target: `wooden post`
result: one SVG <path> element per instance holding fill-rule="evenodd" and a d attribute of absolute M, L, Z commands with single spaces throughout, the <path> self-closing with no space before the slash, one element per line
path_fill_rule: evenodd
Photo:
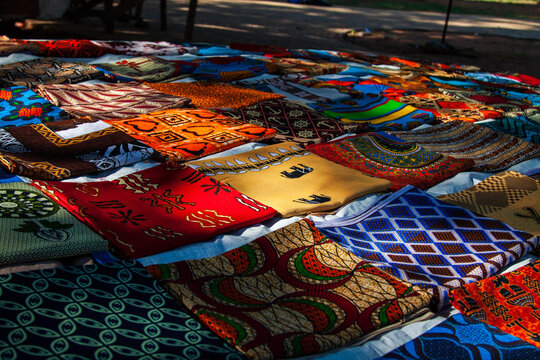
<path fill-rule="evenodd" d="M 167 23 L 166 4 L 166 0 L 160 0 L 160 30 L 162 31 L 166 31 L 167 29 Z"/>
<path fill-rule="evenodd" d="M 453 0 L 449 0 L 448 6 L 447 9 L 445 23 L 442 35 L 442 39 L 441 41 L 444 45 L 445 41 L 445 38 L 446 36 L 449 19 L 450 14 L 451 12 L 452 4 Z"/>
<path fill-rule="evenodd" d="M 184 38 L 186 40 L 192 40 L 195 18 L 197 6 L 197 0 L 190 0 L 189 8 L 187 16 L 185 31 Z"/>

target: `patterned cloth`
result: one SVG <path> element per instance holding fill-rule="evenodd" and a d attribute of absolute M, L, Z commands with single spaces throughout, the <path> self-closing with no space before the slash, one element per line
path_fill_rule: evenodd
<path fill-rule="evenodd" d="M 0 265 L 73 256 L 99 251 L 107 250 L 107 242 L 85 226 L 49 198 L 26 183 L 19 183 L 0 184 L 0 222 L 2 246 L 0 248 Z"/>
<path fill-rule="evenodd" d="M 129 119 L 107 120 L 111 124 L 152 147 L 168 159 L 184 161 L 201 157 L 228 149 L 249 142 L 254 142 L 270 138 L 276 134 L 275 130 L 241 122 L 219 114 L 210 110 L 198 109 L 176 109 L 150 113 Z"/>
<path fill-rule="evenodd" d="M 1 168 L 0 169 L 0 183 L 7 183 L 16 182 L 20 182 L 23 180 L 22 179 L 15 175 L 6 171 Z"/>
<path fill-rule="evenodd" d="M 228 340 L 251 359 L 269 359 L 323 352 L 352 342 L 378 329 L 411 317 L 430 302 L 430 296 L 418 288 L 375 268 L 320 234 L 309 220 L 303 220 L 280 229 L 239 248 L 211 258 L 181 262 L 148 268 L 165 287 L 178 298 L 208 326 L 221 337 Z"/>
<path fill-rule="evenodd" d="M 252 77 L 268 73 L 272 73 L 276 71 L 276 67 L 274 64 L 265 62 L 265 61 L 238 56 L 231 56 L 227 57 L 210 57 L 202 59 L 197 59 L 193 61 L 197 66 L 191 75 L 195 78 L 201 80 L 224 81 L 234 81 Z"/>
<path fill-rule="evenodd" d="M 536 347 L 540 348 L 540 267 L 540 259 L 533 263 L 522 267 L 512 272 L 491 277 L 478 282 L 465 285 L 453 290 L 450 295 L 450 301 L 461 313 L 500 329 L 529 343 Z"/>
<path fill-rule="evenodd" d="M 112 359 L 216 359 L 241 360 L 242 356 L 195 320 L 184 308 L 179 306 L 152 278 L 145 269 L 134 261 L 79 267 L 69 267 L 4 275 L 0 275 L 0 306 L 2 310 L 1 318 L 4 336 L 0 346 L 0 351 L 5 358 L 20 359 L 43 358 Z"/>
<path fill-rule="evenodd" d="M 172 81 L 178 75 L 182 73 L 182 67 L 175 62 L 166 60 L 155 56 L 142 56 L 129 59 L 117 61 L 113 63 L 104 63 L 96 64 L 98 67 L 124 77 L 136 80 L 149 82 Z"/>
<path fill-rule="evenodd" d="M 398 137 L 442 154 L 462 159 L 471 159 L 476 162 L 471 171 L 488 172 L 499 172 L 526 160 L 536 157 L 540 154 L 540 145 L 532 144 L 522 139 L 490 129 L 480 125 L 458 121 L 453 121 L 420 130 L 393 132 L 392 134 Z"/>
<path fill-rule="evenodd" d="M 325 74 L 336 73 L 349 69 L 348 65 L 318 60 L 309 60 L 290 58 L 278 58 L 268 57 L 263 60 L 271 63 L 277 67 L 277 72 L 283 74 L 299 74 L 320 75 Z"/>
<path fill-rule="evenodd" d="M 256 125 L 272 128 L 276 130 L 275 142 L 286 141 L 293 141 L 303 143 L 316 143 L 328 141 L 334 138 L 350 132 L 361 132 L 365 126 L 362 124 L 347 124 L 322 115 L 306 106 L 293 102 L 281 100 L 274 100 L 242 108 L 236 111 L 221 111 L 221 113 L 229 117 Z"/>
<path fill-rule="evenodd" d="M 519 116 L 515 117 L 503 117 L 490 122 L 481 123 L 482 125 L 514 136 L 522 138 L 532 143 L 540 145 L 540 122 L 536 122 L 526 116 Z M 540 119 L 540 111 L 533 115 Z"/>
<path fill-rule="evenodd" d="M 87 116 L 99 120 L 132 117 L 146 113 L 169 109 L 191 107 L 189 98 L 166 95 L 140 83 L 131 83 L 106 84 L 42 85 L 38 86 L 36 91 L 54 104 L 60 107 L 75 117 L 82 117 Z"/>
<path fill-rule="evenodd" d="M 369 194 L 383 191 L 390 187 L 391 183 L 387 180 L 370 177 L 359 172 L 334 163 L 309 152 L 292 142 L 285 142 L 230 156 L 190 162 L 189 165 L 219 181 L 226 183 L 243 193 L 273 207 L 284 217 L 332 210 L 344 205 L 357 198 Z"/>
<path fill-rule="evenodd" d="M 379 359 L 394 360 L 422 360 L 426 359 L 437 360 L 459 359 L 464 360 L 518 360 L 538 358 L 538 349 L 519 339 L 496 328 L 460 314 L 456 314 L 441 324 Z"/>
<path fill-rule="evenodd" d="M 149 158 L 153 154 L 154 150 L 119 130 L 106 124 L 98 130 L 83 130 L 88 126 L 93 126 L 92 122 L 86 123 L 81 120 L 65 120 L 44 124 L 28 125 L 4 129 L 0 129 L 0 163 L 15 174 L 37 179 L 56 180 L 113 169 Z"/>
<path fill-rule="evenodd" d="M 368 130 L 372 131 L 407 130 L 413 129 L 423 124 L 435 122 L 433 113 L 417 109 L 411 106 L 380 96 L 378 97 L 367 97 L 360 99 L 354 99 L 344 100 L 334 103 L 325 103 L 309 104 L 315 109 L 332 118 L 338 119 L 345 122 L 354 122 L 368 124 Z"/>
<path fill-rule="evenodd" d="M 163 164 L 158 166 L 121 177 L 117 180 L 83 183 L 34 181 L 34 185 L 50 194 L 58 202 L 90 227 L 112 243 L 120 251 L 119 256 L 133 258 L 143 257 L 174 249 L 182 245 L 203 241 L 223 233 L 254 224 L 265 220 L 276 214 L 274 210 L 203 174 L 188 168 L 173 168 Z"/>
<path fill-rule="evenodd" d="M 110 52 L 105 49 L 94 42 L 89 40 L 79 39 L 70 39 L 66 40 L 16 40 L 25 46 L 26 51 L 38 56 L 49 57 L 74 58 L 88 58 L 99 57 Z"/>
<path fill-rule="evenodd" d="M 393 184 L 390 190 L 395 191 L 407 185 L 412 185 L 423 190 L 433 186 L 442 181 L 470 168 L 475 164 L 472 160 L 458 160 L 423 148 L 413 143 L 407 142 L 383 132 L 374 133 L 367 133 L 323 144 L 309 145 L 307 149 L 316 154 L 327 159 L 357 170 L 369 175 L 389 180 Z"/>
<path fill-rule="evenodd" d="M 130 56 L 143 56 L 147 55 L 158 56 L 170 56 L 188 54 L 194 54 L 197 52 L 198 48 L 194 46 L 188 46 L 180 44 L 175 44 L 164 41 L 102 41 L 92 40 L 93 43 L 97 45 L 108 53 L 129 55 Z"/>
<path fill-rule="evenodd" d="M 0 128 L 4 128 L 29 124 L 37 124 L 43 122 L 48 122 L 67 117 L 67 113 L 32 91 L 25 87 L 17 86 L 18 87 L 0 88 Z"/>
<path fill-rule="evenodd" d="M 145 85 L 163 93 L 176 96 L 188 97 L 196 107 L 209 108 L 223 108 L 238 109 L 265 101 L 283 98 L 283 95 L 276 94 L 249 89 L 222 83 L 212 83 L 195 82 L 191 83 L 149 83 Z"/>
<path fill-rule="evenodd" d="M 482 215 L 500 220 L 509 225 L 515 228 L 540 237 L 540 181 L 529 177 L 514 171 L 510 171 L 497 174 L 490 177 L 470 188 L 456 193 L 440 196 L 437 198 L 443 201 L 462 207 Z"/>
<path fill-rule="evenodd" d="M 50 84 L 75 83 L 97 79 L 99 80 L 104 79 L 104 73 L 87 64 L 66 62 L 51 58 L 41 58 L 4 65 L 0 65 L 0 86 L 25 86 L 31 88 L 41 84 Z"/>
<path fill-rule="evenodd" d="M 339 242 L 360 257 L 369 261 L 379 268 L 421 287 L 434 294 L 434 304 L 440 309 L 448 305 L 448 291 L 458 286 L 485 278 L 529 252 L 538 245 L 538 237 L 516 230 L 499 221 L 477 215 L 467 210 L 440 201 L 413 187 L 405 187 L 373 206 L 368 211 L 353 217 L 320 223 L 316 225 L 325 235 Z"/>

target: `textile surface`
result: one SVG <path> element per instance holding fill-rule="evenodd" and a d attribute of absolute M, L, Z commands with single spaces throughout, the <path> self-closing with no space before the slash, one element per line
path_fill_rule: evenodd
<path fill-rule="evenodd" d="M 452 121 L 425 129 L 407 132 L 403 131 L 391 133 L 400 138 L 417 144 L 433 151 L 456 158 L 471 159 L 475 161 L 475 165 L 471 169 L 472 171 L 487 172 L 496 172 L 503 171 L 512 166 L 526 160 L 536 157 L 540 154 L 540 146 L 510 135 L 499 132 L 477 124 L 458 121 Z"/>
<path fill-rule="evenodd" d="M 82 183 L 34 181 L 33 185 L 50 194 L 56 201 L 113 244 L 118 250 L 119 256 L 133 258 L 143 257 L 174 249 L 182 245 L 206 240 L 223 233 L 264 221 L 276 214 L 274 210 L 242 194 L 228 186 L 189 168 L 175 168 L 163 164 L 121 177 L 116 180 Z"/>
<path fill-rule="evenodd" d="M 67 117 L 67 113 L 32 91 L 25 87 L 19 86 L 7 88 L 0 88 L 0 128 L 4 128 L 29 124 L 43 123 L 58 120 Z"/>
<path fill-rule="evenodd" d="M 472 167 L 475 163 L 471 160 L 459 160 L 423 148 L 413 143 L 407 142 L 383 132 L 374 132 L 354 136 L 341 140 L 307 146 L 308 150 L 322 157 L 340 164 L 360 171 L 369 175 L 387 179 L 393 184 L 390 190 L 395 191 L 407 185 L 412 185 L 421 189 L 432 187 L 438 183 Z"/>
<path fill-rule="evenodd" d="M 38 56 L 49 57 L 74 58 L 88 58 L 99 57 L 110 52 L 92 41 L 81 39 L 69 39 L 65 40 L 16 40 L 23 45 L 26 51 Z"/>
<path fill-rule="evenodd" d="M 191 75 L 198 80 L 227 81 L 234 81 L 252 77 L 268 73 L 273 73 L 277 70 L 275 65 L 264 61 L 240 56 L 231 56 L 227 57 L 210 57 L 202 59 L 197 59 L 193 61 L 197 66 Z"/>
<path fill-rule="evenodd" d="M 478 282 L 465 285 L 453 290 L 450 295 L 452 304 L 463 314 L 488 324 L 528 342 L 537 348 L 540 348 L 540 274 L 540 259 L 533 263 L 522 267 L 512 272 L 491 277 Z"/>
<path fill-rule="evenodd" d="M 132 56 L 142 56 L 146 55 L 161 56 L 171 56 L 197 52 L 197 47 L 193 46 L 188 46 L 180 44 L 174 44 L 169 42 L 163 41 L 106 41 L 92 40 L 92 43 L 97 45 L 108 53 L 129 55 Z"/>
<path fill-rule="evenodd" d="M 470 188 L 459 192 L 437 197 L 441 200 L 470 210 L 482 215 L 497 219 L 516 228 L 540 237 L 540 181 L 529 177 L 517 172 L 510 171 L 497 174 L 490 177 Z"/>
<path fill-rule="evenodd" d="M 221 115 L 211 110 L 199 109 L 173 109 L 150 113 L 126 119 L 105 120 L 110 124 L 145 143 L 158 151 L 167 159 L 184 161 L 198 158 L 234 147 L 245 143 L 259 141 L 273 137 L 276 132 L 275 130 L 246 123 Z"/>
<path fill-rule="evenodd" d="M 13 63 L 5 65 L 0 65 L 0 86 L 24 86 L 33 89 L 36 85 L 45 84 L 78 83 L 84 81 L 97 79 L 99 80 L 104 79 L 104 73 L 89 65 L 81 63 L 74 63 L 62 61 L 52 58 L 40 58 L 37 59 Z"/>
<path fill-rule="evenodd" d="M 94 131 L 77 131 L 86 123 L 73 120 L 64 120 L 45 124 L 28 125 L 4 129 L 0 129 L 0 163 L 10 171 L 15 174 L 37 179 L 52 180 L 59 180 L 80 175 L 113 169 L 147 159 L 153 154 L 154 150 L 119 130 L 110 126 Z M 76 133 L 67 135 L 71 130 Z"/>
<path fill-rule="evenodd" d="M 223 108 L 238 109 L 265 101 L 282 98 L 282 95 L 259 91 L 231 85 L 224 83 L 211 83 L 196 82 L 192 83 L 149 83 L 145 85 L 163 93 L 171 95 L 185 97 L 189 98 L 196 107 L 209 108 Z"/>
<path fill-rule="evenodd" d="M 241 247 L 212 258 L 193 260 L 149 268 L 163 285 L 178 298 L 208 326 L 221 337 L 227 340 L 252 359 L 267 359 L 321 352 L 350 343 L 375 330 L 407 318 L 426 306 L 431 298 L 428 294 L 413 286 L 375 268 L 320 234 L 309 220 L 303 220 L 278 230 Z"/>
<path fill-rule="evenodd" d="M 4 336 L 0 346 L 0 351 L 4 357 L 25 359 L 46 358 L 109 359 L 217 359 L 240 360 L 242 356 L 199 323 L 182 307 L 177 304 L 152 278 L 144 268 L 134 261 L 77 267 L 72 266 L 61 268 L 0 275 L 0 305 L 2 309 L 1 318 Z"/>
<path fill-rule="evenodd" d="M 277 73 L 286 74 L 292 73 L 293 74 L 304 73 L 312 75 L 320 75 L 340 72 L 345 70 L 349 67 L 348 65 L 318 60 L 319 61 L 290 58 L 274 58 L 268 57 L 263 60 L 271 63 L 277 67 Z"/>
<path fill-rule="evenodd" d="M 175 65 L 175 63 L 155 56 L 141 56 L 129 59 L 121 60 L 111 63 L 105 63 L 95 64 L 99 67 L 118 75 L 132 79 L 149 82 L 171 81 L 181 72 L 181 68 Z"/>
<path fill-rule="evenodd" d="M 495 130 L 499 131 L 518 137 L 522 138 L 532 143 L 540 145 L 540 122 L 532 120 L 525 116 L 518 116 L 516 117 L 503 117 L 490 122 L 484 123 L 481 125 L 487 126 Z M 536 118 L 540 119 L 540 112 L 537 112 Z"/>
<path fill-rule="evenodd" d="M 434 294 L 434 304 L 439 309 L 448 305 L 448 293 L 450 289 L 491 276 L 498 270 L 528 253 L 538 245 L 538 237 L 513 229 L 500 221 L 480 216 L 459 207 L 442 202 L 415 188 L 406 187 L 362 214 L 346 219 L 317 223 L 317 227 L 327 236 L 333 239 L 352 251 L 358 256 L 369 261 L 379 268 L 421 287 Z"/>
<path fill-rule="evenodd" d="M 538 349 L 524 341 L 496 328 L 460 314 L 456 314 L 441 324 L 433 328 L 419 337 L 402 346 L 394 351 L 380 358 L 390 360 L 418 360 L 422 359 L 443 360 L 449 359 L 472 360 L 512 360 L 535 359 L 539 356 Z"/>
<path fill-rule="evenodd" d="M 354 99 L 344 100 L 334 103 L 325 103 L 309 104 L 315 109 L 321 112 L 325 115 L 346 122 L 356 122 L 368 124 L 367 130 L 372 131 L 409 130 L 424 124 L 435 122 L 433 113 L 417 109 L 411 106 L 380 96 L 378 97 L 367 97 L 360 99 Z"/>
<path fill-rule="evenodd" d="M 2 246 L 0 248 L 0 265 L 10 264 L 31 261 L 53 259 L 90 253 L 94 251 L 102 251 L 107 250 L 107 242 L 98 235 L 90 230 L 52 200 L 42 193 L 26 183 L 19 182 L 0 184 L 0 222 Z"/>
<path fill-rule="evenodd" d="M 18 182 L 22 181 L 19 177 L 1 168 L 0 169 L 0 183 L 7 183 L 14 182 Z"/>
<path fill-rule="evenodd" d="M 75 117 L 89 116 L 90 118 L 99 120 L 132 117 L 151 112 L 175 108 L 183 108 L 191 106 L 189 99 L 165 94 L 142 84 L 130 83 L 106 84 L 44 85 L 38 86 L 37 91 L 44 97 Z"/>
<path fill-rule="evenodd" d="M 390 187 L 391 183 L 387 180 L 370 177 L 359 172 L 334 163 L 309 152 L 293 142 L 285 142 L 230 156 L 190 162 L 189 165 L 219 181 L 228 184 L 243 193 L 274 208 L 284 217 L 311 213 L 332 210 L 364 195 L 383 191 Z"/>
<path fill-rule="evenodd" d="M 275 138 L 276 142 L 285 141 L 293 141 L 301 143 L 315 143 L 328 141 L 334 138 L 350 132 L 359 132 L 364 129 L 364 125 L 360 124 L 343 123 L 334 119 L 323 116 L 317 112 L 303 105 L 294 102 L 282 100 L 274 100 L 250 106 L 234 111 L 222 111 L 221 113 L 232 118 L 260 126 L 268 127 L 277 130 Z"/>

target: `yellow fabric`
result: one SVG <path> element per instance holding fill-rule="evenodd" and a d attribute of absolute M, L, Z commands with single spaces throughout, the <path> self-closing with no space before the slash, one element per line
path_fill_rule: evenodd
<path fill-rule="evenodd" d="M 356 170 L 339 165 L 309 152 L 293 142 L 286 142 L 235 155 L 207 160 L 191 161 L 189 165 L 219 181 L 228 184 L 239 191 L 275 209 L 284 217 L 327 211 L 335 209 L 355 199 L 368 194 L 386 190 L 391 186 L 391 182 L 383 179 L 367 176 Z"/>

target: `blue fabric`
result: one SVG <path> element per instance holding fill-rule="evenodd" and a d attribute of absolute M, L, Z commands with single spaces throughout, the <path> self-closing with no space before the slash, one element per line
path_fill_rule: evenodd
<path fill-rule="evenodd" d="M 22 179 L 15 175 L 6 171 L 5 169 L 0 168 L 0 183 L 20 182 L 22 181 Z"/>
<path fill-rule="evenodd" d="M 390 360 L 452 360 L 456 359 L 463 360 L 527 360 L 540 358 L 540 350 L 524 341 L 487 324 L 479 322 L 471 318 L 465 317 L 461 314 L 457 314 L 419 337 L 380 358 Z"/>
<path fill-rule="evenodd" d="M 67 117 L 67 113 L 54 105 L 28 88 L 21 86 L 14 86 L 16 87 L 0 88 L 0 128 L 4 128 L 8 127 L 49 122 L 61 119 Z"/>

